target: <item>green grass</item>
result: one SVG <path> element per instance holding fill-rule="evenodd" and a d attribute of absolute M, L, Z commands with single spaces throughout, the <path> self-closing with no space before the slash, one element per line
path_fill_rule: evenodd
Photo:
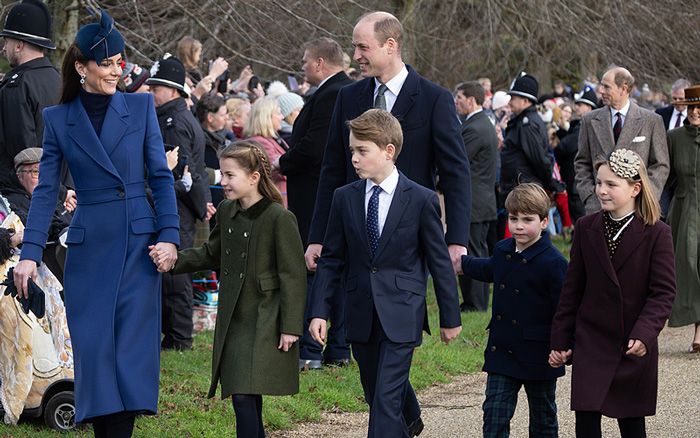
<path fill-rule="evenodd" d="M 229 400 L 223 401 L 219 398 L 205 399 L 209 384 L 213 333 L 206 332 L 196 336 L 193 350 L 188 352 L 163 352 L 162 360 L 159 415 L 151 417 L 142 417 L 137 420 L 134 437 L 208 437 L 233 436 L 234 414 Z M 327 368 L 321 371 L 302 372 L 300 391 L 298 395 L 281 397 L 265 397 L 263 417 L 268 431 L 292 428 L 295 423 L 319 421 L 324 412 L 357 412 L 366 410 L 357 365 L 343 368 Z M 428 294 L 428 306 L 432 336 L 424 336 L 423 345 L 415 351 L 411 372 L 411 381 L 416 390 L 438 383 L 448 383 L 454 375 L 479 371 L 483 363 L 483 350 L 487 335 L 485 328 L 491 313 L 462 313 L 463 330 L 459 338 L 447 346 L 440 343 L 437 310 L 431 285 Z M 22 420 L 18 426 L 0 425 L 0 437 L 29 437 L 36 438 L 62 436 L 71 437 L 92 437 L 91 428 L 83 428 L 73 433 L 62 435 L 49 431 L 40 420 Z M 568 258 L 570 243 L 560 238 L 554 238 L 554 245 Z"/>

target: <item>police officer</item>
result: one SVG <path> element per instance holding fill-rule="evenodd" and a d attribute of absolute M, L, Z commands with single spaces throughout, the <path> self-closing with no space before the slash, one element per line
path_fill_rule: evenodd
<path fill-rule="evenodd" d="M 192 180 L 189 191 L 177 191 L 178 212 L 180 216 L 180 249 L 188 248 L 194 245 L 195 223 L 197 219 L 208 219 L 213 211 L 204 162 L 205 137 L 201 127 L 189 109 L 186 102 L 187 93 L 185 87 L 185 67 L 177 58 L 167 55 L 153 66 L 150 78 L 146 81 L 154 98 L 159 124 L 166 147 L 179 147 L 179 163 L 173 171 L 176 178 L 184 173 L 184 167 L 188 166 Z M 190 274 L 171 275 L 166 273 L 163 279 L 163 318 L 162 329 L 164 336 L 161 344 L 163 349 L 190 349 L 192 345 L 192 280 Z"/>
<path fill-rule="evenodd" d="M 534 77 L 523 72 L 513 83 L 508 93 L 511 97 L 509 106 L 513 113 L 512 119 L 508 122 L 501 158 L 501 195 L 504 199 L 513 188 L 520 183 L 529 182 L 539 183 L 545 190 L 556 191 L 552 177 L 552 160 L 546 127 L 538 113 L 535 105 L 537 101 L 538 91 L 538 82 Z"/>
<path fill-rule="evenodd" d="M 5 186 L 21 187 L 14 171 L 13 160 L 18 153 L 27 148 L 42 146 L 44 124 L 42 114 L 43 107 L 58 104 L 61 86 L 59 72 L 44 55 L 44 49 L 54 50 L 55 46 L 51 39 L 51 16 L 48 8 L 41 0 L 24 0 L 12 8 L 6 18 L 4 27 L 0 35 L 4 38 L 3 53 L 12 68 L 0 83 L 0 185 Z"/>

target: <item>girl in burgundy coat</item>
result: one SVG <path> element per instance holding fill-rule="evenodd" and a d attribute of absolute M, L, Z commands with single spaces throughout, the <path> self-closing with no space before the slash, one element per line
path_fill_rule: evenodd
<path fill-rule="evenodd" d="M 674 255 L 670 228 L 659 220 L 660 208 L 649 183 L 646 169 L 638 154 L 621 148 L 613 152 L 608 161 L 597 165 L 596 192 L 603 210 L 578 220 L 571 250 L 571 259 L 558 306 L 552 325 L 550 365 L 556 367 L 573 362 L 571 407 L 576 413 L 576 437 L 601 437 L 601 414 L 618 419 L 622 438 L 646 436 L 644 417 L 655 414 L 657 396 L 658 350 L 657 338 L 669 315 L 675 294 L 675 276 Z"/>

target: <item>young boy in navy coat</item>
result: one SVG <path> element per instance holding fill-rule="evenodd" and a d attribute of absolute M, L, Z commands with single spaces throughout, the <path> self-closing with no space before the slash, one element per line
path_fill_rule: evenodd
<path fill-rule="evenodd" d="M 422 329 L 428 330 L 426 303 L 427 266 L 432 276 L 440 315 L 441 339 L 446 343 L 456 338 L 461 330 L 460 310 L 454 272 L 444 237 L 438 200 L 435 193 L 413 182 L 397 171 L 394 163 L 401 150 L 403 135 L 398 120 L 387 111 L 373 109 L 348 122 L 350 130 L 350 148 L 353 167 L 361 179 L 335 190 L 321 257 L 318 264 L 312 299 L 310 333 L 320 343 L 324 342 L 332 295 L 338 290 L 345 290 L 347 340 L 351 343 L 353 354 L 358 363 L 365 399 L 370 406 L 369 437 L 409 437 L 408 425 L 401 414 L 407 394 L 414 392 L 408 382 L 413 349 L 421 343 Z"/>
<path fill-rule="evenodd" d="M 493 282 L 492 318 L 489 324 L 489 337 L 485 353 L 484 371 L 488 372 L 483 424 L 483 437 L 508 437 L 510 429 L 510 421 L 514 413 L 520 388 L 525 387 L 530 413 L 529 436 L 534 437 L 558 437 L 557 411 L 555 399 L 556 379 L 564 374 L 563 366 L 557 369 L 549 367 L 548 361 L 550 348 L 549 344 L 551 325 L 568 265 L 566 260 L 552 244 L 545 230 L 548 223 L 548 213 L 551 203 L 545 191 L 537 184 L 527 183 L 516 186 L 508 195 L 505 204 L 508 215 L 508 224 L 512 237 L 498 242 L 491 258 L 462 257 L 462 268 L 465 275 L 484 282 Z"/>

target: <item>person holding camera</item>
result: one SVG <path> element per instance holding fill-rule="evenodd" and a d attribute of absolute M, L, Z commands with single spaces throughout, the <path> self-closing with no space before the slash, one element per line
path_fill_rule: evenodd
<path fill-rule="evenodd" d="M 183 173 L 186 165 L 189 169 L 192 181 L 189 191 L 178 191 L 177 203 L 180 220 L 180 249 L 191 248 L 194 242 L 196 220 L 209 219 L 215 212 L 208 187 L 208 178 L 204 163 L 205 138 L 202 128 L 187 107 L 185 85 L 185 67 L 179 59 L 169 56 L 155 63 L 151 71 L 151 77 L 146 81 L 154 98 L 158 120 L 164 143 L 178 148 L 179 164 L 172 170 L 176 177 Z M 163 278 L 163 314 L 162 331 L 164 336 L 161 343 L 163 349 L 188 350 L 192 345 L 192 283 L 190 274 L 173 275 L 166 272 Z"/>

